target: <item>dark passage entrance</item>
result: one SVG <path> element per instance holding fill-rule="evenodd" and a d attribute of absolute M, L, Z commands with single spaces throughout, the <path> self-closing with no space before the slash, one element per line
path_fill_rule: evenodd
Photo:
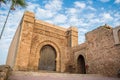
<path fill-rule="evenodd" d="M 39 65 L 39 70 L 44 70 L 55 71 L 56 69 L 56 53 L 55 49 L 51 46 L 50 45 L 46 45 L 44 46 L 43 46 L 40 52 L 40 56 Z"/>
<path fill-rule="evenodd" d="M 81 55 L 80 55 L 77 60 L 77 72 L 81 74 L 85 74 L 86 72 L 85 65 L 85 61 L 83 56 Z"/>

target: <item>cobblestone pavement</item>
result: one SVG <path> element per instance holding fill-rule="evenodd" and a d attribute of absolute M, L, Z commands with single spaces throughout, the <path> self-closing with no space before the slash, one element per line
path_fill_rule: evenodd
<path fill-rule="evenodd" d="M 9 78 L 8 80 L 120 80 L 120 78 L 115 78 L 105 77 L 100 75 L 92 74 L 76 74 L 62 73 L 54 73 L 40 72 L 16 72 L 12 73 L 12 74 Z"/>

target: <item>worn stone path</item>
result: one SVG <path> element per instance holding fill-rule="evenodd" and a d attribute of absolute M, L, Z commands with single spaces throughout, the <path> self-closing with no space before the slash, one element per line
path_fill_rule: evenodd
<path fill-rule="evenodd" d="M 12 73 L 8 80 L 120 80 L 120 78 L 113 78 L 105 77 L 100 75 L 92 74 L 76 74 L 62 73 L 48 72 L 50 73 L 46 72 L 22 72 L 18 71 L 16 72 L 12 72 Z"/>

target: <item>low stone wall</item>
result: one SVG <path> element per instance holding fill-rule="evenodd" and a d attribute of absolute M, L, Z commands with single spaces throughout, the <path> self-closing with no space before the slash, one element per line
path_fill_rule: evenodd
<path fill-rule="evenodd" d="M 11 66 L 5 65 L 0 65 L 0 80 L 7 80 L 9 75 L 12 70 L 10 67 Z"/>

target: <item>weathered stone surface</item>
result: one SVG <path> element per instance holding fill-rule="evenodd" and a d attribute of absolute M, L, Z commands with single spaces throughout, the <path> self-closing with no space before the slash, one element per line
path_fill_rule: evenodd
<path fill-rule="evenodd" d="M 19 70 L 30 71 L 30 70 L 34 71 L 38 71 L 39 64 L 41 57 L 41 49 L 46 45 L 52 46 L 55 50 L 56 54 L 55 64 L 57 73 L 58 72 L 69 72 L 73 73 L 81 72 L 77 70 L 81 70 L 85 69 L 85 72 L 83 73 L 96 74 L 102 74 L 108 76 L 117 76 L 120 68 L 120 32 L 119 27 L 115 28 L 114 29 L 107 25 L 103 26 L 100 27 L 94 30 L 87 33 L 86 34 L 86 41 L 82 44 L 78 45 L 78 31 L 76 27 L 71 27 L 67 29 L 41 21 L 42 20 L 36 20 L 34 14 L 35 13 L 27 12 L 26 12 L 21 22 L 20 26 L 19 26 L 11 44 L 9 51 L 7 62 L 7 64 L 11 66 L 14 70 Z"/>
<path fill-rule="evenodd" d="M 12 70 L 10 67 L 11 66 L 4 65 L 0 65 L 0 80 L 7 80 L 9 76 L 9 75 Z"/>
<path fill-rule="evenodd" d="M 74 61 L 74 62 L 71 63 L 76 63 L 72 65 L 77 66 L 77 59 L 79 55 L 82 55 L 85 59 L 85 64 L 89 67 L 86 69 L 87 73 L 92 74 L 102 74 L 108 76 L 117 76 L 118 71 L 120 68 L 120 45 L 116 45 L 114 41 L 113 29 L 108 27 L 109 26 L 102 26 L 92 31 L 87 33 L 86 36 L 86 42 L 83 44 L 79 44 L 81 45 L 72 48 L 72 54 L 73 52 L 72 57 Z M 120 36 L 116 35 L 116 36 L 120 37 Z M 76 66 L 76 70 L 77 72 L 77 68 Z"/>
<path fill-rule="evenodd" d="M 54 25 L 44 22 L 40 20 L 36 20 L 33 13 L 29 12 L 25 12 L 25 13 L 21 22 L 20 27 L 17 31 L 18 31 L 13 40 L 14 41 L 11 45 L 9 52 L 7 63 L 8 65 L 12 65 L 14 70 L 22 70 L 27 71 L 31 70 L 35 71 L 39 69 L 38 68 L 41 56 L 40 58 L 40 52 L 43 46 L 48 45 L 52 46 L 55 49 L 56 53 L 56 61 L 55 59 L 56 67 L 56 71 L 60 72 L 64 72 L 66 69 L 66 65 L 69 59 L 68 51 L 67 49 L 68 47 L 72 47 L 78 45 L 78 33 L 77 28 L 73 27 L 72 27 L 68 29 L 64 28 Z M 12 57 L 9 55 L 15 55 L 12 60 L 13 61 L 10 61 Z M 66 33 L 69 31 L 69 34 Z M 13 43 L 15 42 L 16 44 Z"/>

